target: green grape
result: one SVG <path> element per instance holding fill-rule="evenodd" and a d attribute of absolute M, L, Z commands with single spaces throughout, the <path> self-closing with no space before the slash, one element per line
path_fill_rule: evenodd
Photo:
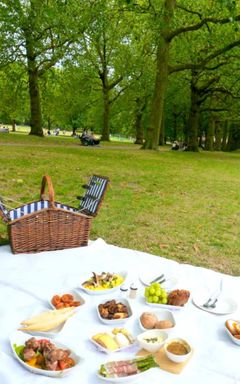
<path fill-rule="evenodd" d="M 156 282 L 152 284 L 151 287 L 155 288 L 156 290 L 160 289 L 160 284 Z"/>
<path fill-rule="evenodd" d="M 162 304 L 167 304 L 167 298 L 163 298 L 162 300 Z"/>
<path fill-rule="evenodd" d="M 161 297 L 162 293 L 161 295 L 161 290 L 156 290 L 155 292 L 155 296 Z"/>
<path fill-rule="evenodd" d="M 149 292 L 149 287 L 146 287 L 145 290 L 145 297 L 148 297 L 150 293 Z"/>
<path fill-rule="evenodd" d="M 152 303 L 153 303 L 153 296 L 149 296 L 147 299 L 147 302 Z"/>
<path fill-rule="evenodd" d="M 149 289 L 149 293 L 152 295 L 155 295 L 155 289 L 151 286 Z"/>
<path fill-rule="evenodd" d="M 153 296 L 152 301 L 153 299 L 153 303 L 158 303 L 159 298 L 157 297 L 159 296 Z"/>

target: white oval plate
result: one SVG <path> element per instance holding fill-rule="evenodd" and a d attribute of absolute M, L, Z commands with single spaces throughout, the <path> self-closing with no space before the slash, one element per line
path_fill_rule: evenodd
<path fill-rule="evenodd" d="M 80 357 L 72 351 L 71 352 L 70 357 L 74 359 L 76 364 L 74 367 L 70 368 L 60 371 L 55 371 L 45 370 L 33 367 L 27 364 L 22 360 L 20 358 L 15 351 L 14 346 L 14 344 L 18 345 L 24 345 L 26 340 L 27 341 L 30 337 L 29 336 L 22 332 L 17 331 L 10 336 L 10 342 L 11 346 L 14 356 L 16 359 L 24 368 L 33 373 L 42 375 L 50 377 L 56 377 L 56 378 L 65 376 L 78 366 L 80 362 Z M 54 343 L 58 348 L 66 349 L 70 349 L 68 347 L 58 342 L 56 342 L 48 338 L 50 342 Z M 36 337 L 36 339 L 41 339 L 41 337 Z"/>
<path fill-rule="evenodd" d="M 98 370 L 96 373 L 98 378 L 104 381 L 112 383 L 126 383 L 131 382 L 133 383 L 137 381 L 141 378 L 145 376 L 150 370 L 150 369 L 133 375 L 125 376 L 126 377 L 108 378 L 103 376 L 98 373 Z M 134 357 L 132 355 L 128 357 L 124 357 L 124 361 L 125 360 L 130 360 Z M 115 361 L 123 360 L 123 358 L 118 358 L 113 360 Z M 147 381 L 146 382 L 147 384 Z"/>
<path fill-rule="evenodd" d="M 133 314 L 132 309 L 128 300 L 121 297 L 120 297 L 113 299 L 117 302 L 119 302 L 127 306 L 129 316 L 125 318 L 117 319 L 106 319 L 102 317 L 101 316 L 98 309 L 98 305 L 97 308 L 97 313 L 99 318 L 102 323 L 109 325 L 113 325 L 125 322 L 126 321 L 130 318 L 131 318 Z M 101 304 L 105 304 L 107 301 L 111 301 L 109 300 L 105 300 L 101 302 L 97 305 Z"/>
<path fill-rule="evenodd" d="M 112 293 L 120 289 L 120 288 L 125 282 L 127 275 L 127 271 L 121 271 L 119 272 L 114 272 L 114 273 L 119 275 L 123 277 L 124 278 L 123 282 L 119 285 L 110 289 L 93 290 L 86 288 L 81 285 L 82 286 L 78 287 L 86 293 L 90 295 L 102 295 Z M 88 277 L 83 281 L 87 281 L 89 279 L 89 275 Z M 95 272 L 98 273 L 100 272 Z"/>
<path fill-rule="evenodd" d="M 71 317 L 67 319 L 66 320 L 66 321 L 55 328 L 48 331 L 36 331 L 24 329 L 24 325 L 23 327 L 20 331 L 33 336 L 41 336 L 47 338 L 55 338 L 63 329 L 65 325 L 71 318 Z M 32 316 L 40 314 L 41 312 L 45 311 L 47 312 L 49 310 L 43 309 L 40 313 L 39 311 L 32 314 L 34 315 Z M 76 308 L 75 306 L 73 311 L 75 312 L 77 307 Z M 54 308 L 55 310 L 57 309 L 55 308 Z"/>
<path fill-rule="evenodd" d="M 171 311 L 164 309 L 158 309 L 160 310 L 153 311 L 151 312 L 157 316 L 158 321 L 162 321 L 167 320 L 171 321 L 173 323 L 173 327 L 169 328 L 162 328 L 161 330 L 169 332 L 174 329 L 175 325 L 176 327 L 176 322 L 174 317 Z M 145 331 L 150 330 L 143 326 L 140 319 L 140 316 L 138 320 L 139 322 L 139 326 L 141 330 Z"/>
<path fill-rule="evenodd" d="M 145 302 L 148 306 L 158 308 L 173 310 L 180 310 L 184 309 L 187 303 L 183 306 L 177 306 L 165 304 L 149 303 L 145 298 Z"/>
<path fill-rule="evenodd" d="M 85 300 L 84 299 L 78 292 L 73 289 L 67 289 L 59 291 L 52 295 L 49 301 L 49 304 L 52 309 L 56 309 L 56 308 L 51 302 L 52 297 L 56 295 L 62 296 L 62 295 L 66 294 L 70 294 L 74 297 L 74 301 L 79 301 L 81 303 L 80 306 L 76 307 L 73 307 L 77 310 L 80 309 L 83 304 L 85 304 Z"/>
<path fill-rule="evenodd" d="M 199 308 L 203 310 L 211 313 L 223 315 L 228 314 L 230 314 L 236 311 L 238 307 L 237 303 L 232 298 L 221 295 L 218 299 L 217 303 L 215 308 L 209 308 L 203 307 L 203 303 L 205 303 L 207 299 L 206 293 L 200 293 L 195 295 L 194 294 L 193 300 L 192 298 L 194 304 Z"/>

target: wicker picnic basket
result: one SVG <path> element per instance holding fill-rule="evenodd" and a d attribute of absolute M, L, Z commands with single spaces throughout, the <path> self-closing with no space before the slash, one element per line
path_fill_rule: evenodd
<path fill-rule="evenodd" d="M 8 231 L 11 247 L 13 253 L 31 253 L 43 251 L 48 251 L 85 246 L 89 243 L 88 242 L 92 219 L 97 214 L 105 194 L 108 182 L 108 178 L 104 178 L 99 176 L 93 176 L 88 185 L 83 186 L 87 189 L 85 196 L 81 197 L 82 202 L 79 209 L 74 208 L 70 206 L 55 202 L 53 185 L 49 176 L 43 176 L 40 196 L 40 200 L 23 205 L 10 211 L 5 210 L 5 221 L 7 221 Z M 46 186 L 48 186 L 48 196 L 46 199 L 44 194 Z"/>

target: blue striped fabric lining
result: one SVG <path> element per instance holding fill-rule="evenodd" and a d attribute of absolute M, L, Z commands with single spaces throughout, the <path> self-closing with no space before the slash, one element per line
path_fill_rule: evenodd
<path fill-rule="evenodd" d="M 36 212 L 40 210 L 49 208 L 49 201 L 45 200 L 43 201 L 37 201 L 27 204 L 15 209 L 9 211 L 9 214 L 10 220 L 14 220 L 31 213 Z M 74 208 L 60 203 L 55 202 L 55 204 L 56 208 L 60 208 L 69 211 L 73 212 L 78 211 Z"/>
<path fill-rule="evenodd" d="M 80 206 L 80 210 L 84 209 L 94 215 L 97 210 L 98 206 L 101 201 L 102 196 L 105 190 L 106 186 L 109 181 L 107 178 L 104 178 L 93 175 L 88 184 L 90 188 L 87 191 L 83 198 Z"/>

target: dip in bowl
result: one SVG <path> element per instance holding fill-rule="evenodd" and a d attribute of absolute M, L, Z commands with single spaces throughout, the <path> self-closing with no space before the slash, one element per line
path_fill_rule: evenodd
<path fill-rule="evenodd" d="M 152 353 L 156 352 L 162 347 L 166 340 L 167 340 L 168 336 L 167 332 L 163 331 L 159 329 L 155 329 L 153 330 L 149 330 L 142 333 L 137 336 L 137 340 L 141 348 L 142 348 Z"/>
<path fill-rule="evenodd" d="M 183 339 L 179 338 L 175 338 L 170 340 L 165 343 L 164 348 L 166 354 L 168 358 L 172 361 L 176 363 L 181 363 L 187 361 L 190 356 L 192 352 L 192 349 L 188 342 Z"/>

